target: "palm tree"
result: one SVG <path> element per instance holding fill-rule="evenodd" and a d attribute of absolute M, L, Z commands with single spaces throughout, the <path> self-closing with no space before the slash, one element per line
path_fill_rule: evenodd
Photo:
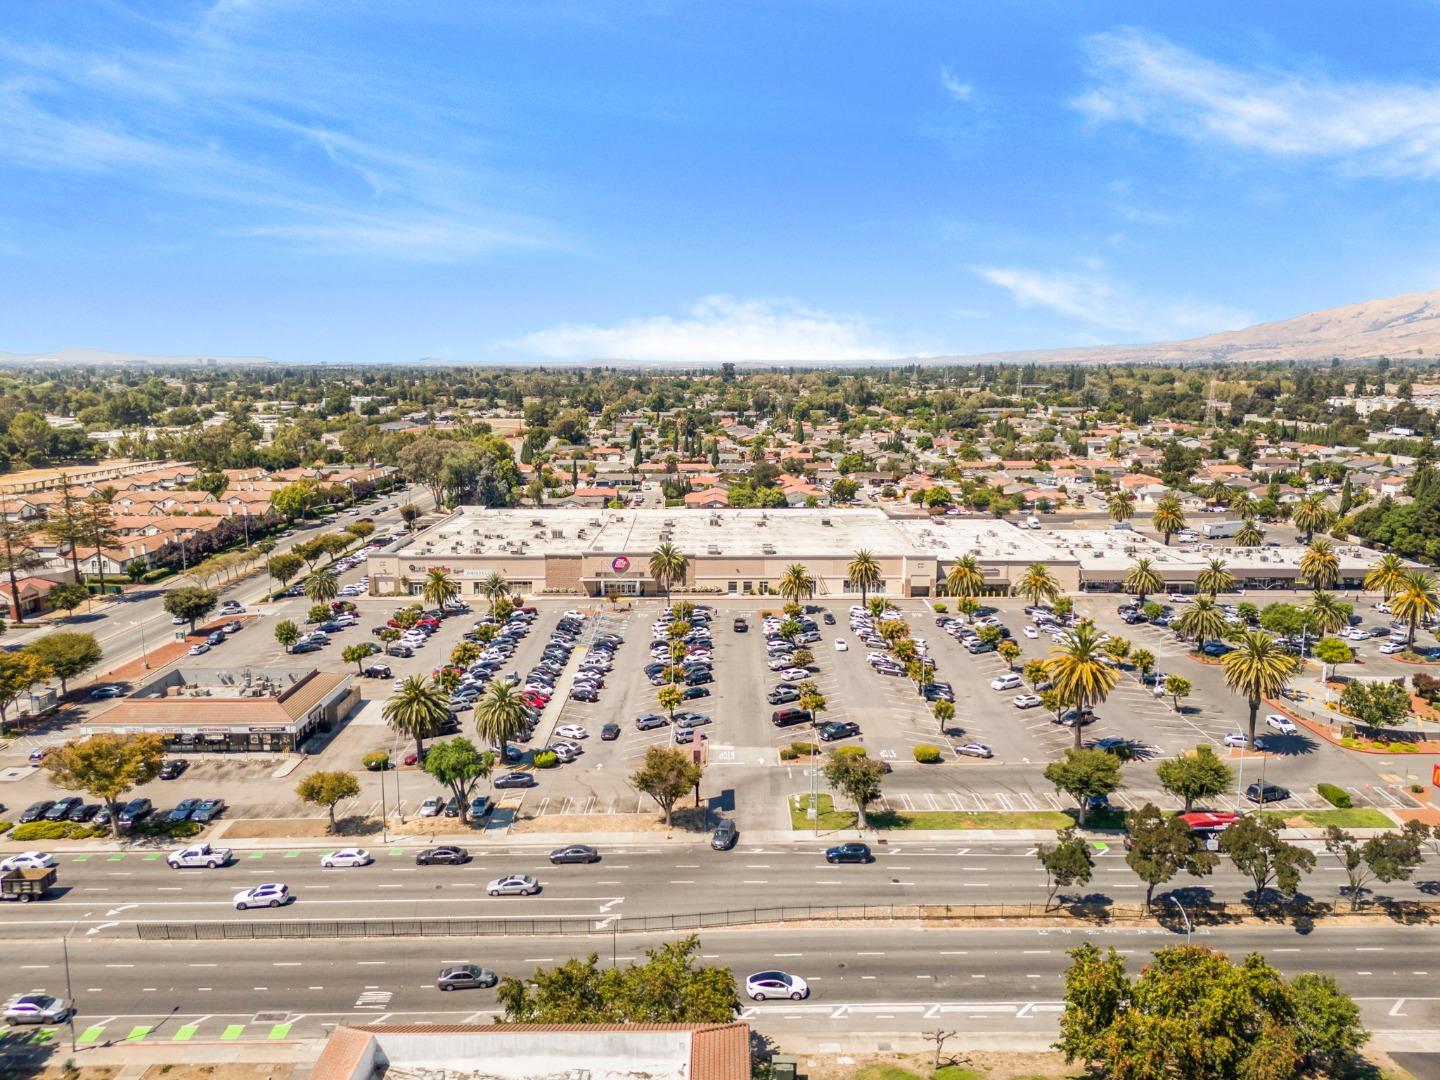
<path fill-rule="evenodd" d="M 1094 624 L 1085 622 L 1066 632 L 1060 644 L 1053 648 L 1046 665 L 1052 682 L 1052 690 L 1064 707 L 1072 707 L 1078 710 L 1074 727 L 1075 747 L 1080 749 L 1083 739 L 1083 712 L 1104 700 L 1119 680 L 1118 672 L 1104 661 L 1105 654 L 1100 647 L 1100 632 Z"/>
<path fill-rule="evenodd" d="M 415 738 L 417 760 L 423 753 L 423 740 L 438 733 L 443 723 L 450 715 L 448 706 L 437 687 L 423 676 L 411 676 L 405 680 L 400 689 L 393 694 L 382 709 L 382 716 L 396 733 Z"/>
<path fill-rule="evenodd" d="M 1339 576 L 1339 561 L 1329 541 L 1322 539 L 1312 541 L 1300 559 L 1299 567 L 1303 580 L 1318 589 L 1325 589 L 1335 584 Z"/>
<path fill-rule="evenodd" d="M 1310 602 L 1306 609 L 1307 626 L 1315 629 L 1317 636 L 1329 635 L 1348 625 L 1350 612 L 1348 606 L 1338 601 L 1334 594 L 1317 588 L 1313 594 Z"/>
<path fill-rule="evenodd" d="M 1181 531 L 1185 526 L 1185 518 L 1180 501 L 1172 492 L 1160 498 L 1152 517 L 1152 526 L 1162 535 L 1165 545 L 1169 545 L 1171 536 Z"/>
<path fill-rule="evenodd" d="M 779 594 L 794 603 L 799 603 L 802 598 L 813 596 L 816 586 L 815 579 L 809 575 L 806 567 L 802 564 L 793 564 L 786 569 L 777 587 Z"/>
<path fill-rule="evenodd" d="M 501 599 L 509 595 L 510 587 L 505 577 L 499 571 L 493 571 L 480 583 L 480 593 L 486 598 L 489 609 L 492 613 L 497 602 Z"/>
<path fill-rule="evenodd" d="M 1225 482 L 1223 478 L 1215 477 L 1203 490 L 1203 494 L 1206 499 L 1219 505 L 1228 505 L 1233 492 Z"/>
<path fill-rule="evenodd" d="M 1265 532 L 1256 522 L 1253 516 L 1243 518 L 1241 527 L 1234 538 L 1237 545 L 1243 547 L 1257 547 L 1264 543 Z"/>
<path fill-rule="evenodd" d="M 1219 558 L 1212 558 L 1206 567 L 1197 574 L 1196 585 L 1200 591 L 1209 593 L 1212 601 L 1219 592 L 1228 592 L 1234 588 L 1236 580 L 1233 574 L 1228 570 L 1226 562 Z"/>
<path fill-rule="evenodd" d="M 488 684 L 485 691 L 475 703 L 474 712 L 477 734 L 496 750 L 502 763 L 506 758 L 507 743 L 524 729 L 526 721 L 525 703 L 516 688 L 497 681 Z"/>
<path fill-rule="evenodd" d="M 456 598 L 460 592 L 460 585 L 449 576 L 445 569 L 436 567 L 429 570 L 422 585 L 421 594 L 422 599 L 433 607 L 443 607 L 445 603 Z"/>
<path fill-rule="evenodd" d="M 1136 500 L 1134 494 L 1127 490 L 1117 489 L 1108 496 L 1107 503 L 1107 510 L 1110 518 L 1116 522 L 1124 522 L 1134 515 Z"/>
<path fill-rule="evenodd" d="M 1015 591 L 1033 604 L 1037 604 L 1042 600 L 1052 602 L 1059 597 L 1059 586 L 1050 571 L 1043 563 L 1033 563 L 1015 585 Z"/>
<path fill-rule="evenodd" d="M 1434 616 L 1440 608 L 1440 596 L 1437 596 L 1436 580 L 1433 574 L 1422 571 L 1414 571 L 1405 574 L 1399 587 L 1390 600 L 1394 614 L 1408 623 L 1407 648 L 1413 647 L 1417 626 L 1427 618 Z"/>
<path fill-rule="evenodd" d="M 956 559 L 947 573 L 945 581 L 946 590 L 949 595 L 957 597 L 972 597 L 978 595 L 984 587 L 984 577 L 977 558 L 972 554 L 966 554 Z"/>
<path fill-rule="evenodd" d="M 1316 532 L 1325 529 L 1330 523 L 1333 516 L 1325 501 L 1325 497 L 1318 493 L 1304 496 L 1295 506 L 1292 515 L 1292 522 L 1296 528 L 1304 533 L 1307 544 L 1313 539 Z"/>
<path fill-rule="evenodd" d="M 862 594 L 862 607 L 866 604 L 869 591 L 881 583 L 881 566 L 868 549 L 858 549 L 847 567 L 847 574 L 852 584 L 859 587 Z"/>
<path fill-rule="evenodd" d="M 674 582 L 683 580 L 688 568 L 688 558 L 668 540 L 660 544 L 650 557 L 648 567 L 650 575 L 660 584 L 665 593 L 667 606 L 670 602 L 670 589 Z"/>
<path fill-rule="evenodd" d="M 1127 571 L 1124 581 L 1124 586 L 1127 591 L 1136 594 L 1138 602 L 1143 604 L 1148 593 L 1160 591 L 1165 585 L 1160 573 L 1154 568 L 1153 559 L 1141 556 Z"/>
<path fill-rule="evenodd" d="M 1230 511 L 1242 519 L 1248 519 L 1255 516 L 1255 500 L 1249 491 L 1241 486 L 1231 490 L 1230 498 L 1227 500 Z"/>
<path fill-rule="evenodd" d="M 1175 621 L 1174 626 L 1183 636 L 1193 637 L 1197 645 L 1203 646 L 1207 640 L 1222 638 L 1229 624 L 1225 616 L 1211 597 L 1200 597 Z"/>
<path fill-rule="evenodd" d="M 1259 629 L 1244 629 L 1233 640 L 1235 648 L 1221 659 L 1221 663 L 1227 685 L 1246 699 L 1249 711 L 1248 726 L 1248 744 L 1253 747 L 1258 711 L 1263 699 L 1277 695 L 1284 689 L 1297 667 L 1297 662 L 1270 635 Z"/>
<path fill-rule="evenodd" d="M 1386 554 L 1367 573 L 1363 582 L 1363 588 L 1380 592 L 1384 600 L 1388 601 L 1397 592 L 1408 572 L 1402 558 L 1393 554 Z"/>
<path fill-rule="evenodd" d="M 332 574 L 323 570 L 312 573 L 305 581 L 304 591 L 307 598 L 318 603 L 327 603 L 335 599 L 339 591 L 338 579 Z"/>

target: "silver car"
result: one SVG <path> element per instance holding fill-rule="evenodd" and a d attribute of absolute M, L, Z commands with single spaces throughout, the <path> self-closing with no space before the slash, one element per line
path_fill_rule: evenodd
<path fill-rule="evenodd" d="M 62 1023 L 69 1017 L 70 1009 L 67 1000 L 40 993 L 19 995 L 5 1005 L 4 1016 L 5 1021 L 11 1024 L 29 1024 Z"/>
<path fill-rule="evenodd" d="M 540 891 L 540 885 L 537 879 L 530 875 L 518 874 L 495 879 L 488 884 L 487 891 L 490 896 L 513 895 L 532 895 Z"/>

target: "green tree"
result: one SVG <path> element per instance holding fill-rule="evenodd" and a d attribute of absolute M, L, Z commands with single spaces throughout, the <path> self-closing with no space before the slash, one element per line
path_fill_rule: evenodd
<path fill-rule="evenodd" d="M 1107 499 L 1107 511 L 1110 518 L 1117 523 L 1126 521 L 1134 515 L 1136 504 L 1135 496 L 1129 491 L 1122 489 L 1116 489 L 1110 493 Z"/>
<path fill-rule="evenodd" d="M 1229 570 L 1225 560 L 1213 557 L 1197 575 L 1196 586 L 1198 590 L 1207 593 L 1213 601 L 1218 593 L 1232 591 L 1236 583 L 1235 576 Z"/>
<path fill-rule="evenodd" d="M 489 683 L 475 704 L 474 711 L 477 733 L 490 746 L 495 749 L 503 762 L 507 754 L 508 743 L 524 730 L 527 718 L 524 700 L 517 689 L 497 681 Z"/>
<path fill-rule="evenodd" d="M 407 502 L 399 507 L 399 514 L 408 531 L 413 533 L 416 524 L 422 513 L 419 507 L 412 503 Z"/>
<path fill-rule="evenodd" d="M 298 555 L 292 552 L 285 552 L 271 556 L 267 561 L 266 566 L 268 576 L 272 579 L 279 582 L 282 587 L 287 586 L 289 582 L 297 576 L 304 564 L 304 560 Z"/>
<path fill-rule="evenodd" d="M 459 595 L 460 585 L 442 568 L 432 568 L 427 573 L 421 588 L 421 597 L 430 606 L 439 608 Z"/>
<path fill-rule="evenodd" d="M 1034 605 L 1042 602 L 1053 603 L 1060 594 L 1059 586 L 1049 568 L 1041 563 L 1034 563 L 1029 566 L 1014 587 L 1017 594 L 1027 599 Z"/>
<path fill-rule="evenodd" d="M 341 659 L 347 663 L 356 663 L 358 672 L 363 674 L 363 662 L 371 655 L 371 651 L 365 644 L 354 644 L 345 647 L 341 653 Z"/>
<path fill-rule="evenodd" d="M 792 564 L 783 573 L 777 588 L 778 594 L 797 604 L 803 599 L 813 596 L 816 586 L 815 580 L 803 564 Z"/>
<path fill-rule="evenodd" d="M 939 725 L 939 729 L 943 734 L 947 724 L 955 717 L 955 708 L 953 703 L 943 698 L 934 702 L 932 711 Z"/>
<path fill-rule="evenodd" d="M 1290 982 L 1294 1014 L 1289 1026 L 1304 1061 L 1315 1075 L 1328 1076 L 1344 1075 L 1350 1062 L 1369 1037 L 1361 1022 L 1360 1011 L 1352 998 L 1340 989 L 1332 975 L 1302 971 Z"/>
<path fill-rule="evenodd" d="M 1277 696 L 1285 687 L 1296 670 L 1296 663 L 1269 635 L 1257 630 L 1243 630 L 1233 639 L 1234 649 L 1220 659 L 1226 683 L 1232 690 L 1245 698 L 1248 706 L 1248 744 L 1253 746 L 1259 708 L 1264 698 Z"/>
<path fill-rule="evenodd" d="M 338 579 L 332 574 L 324 570 L 313 572 L 307 579 L 304 587 L 307 598 L 326 605 L 338 596 L 339 588 Z"/>
<path fill-rule="evenodd" d="M 1146 885 L 1145 910 L 1150 911 L 1155 887 L 1171 880 L 1182 871 L 1196 877 L 1202 877 L 1212 872 L 1218 863 L 1218 856 L 1204 849 L 1186 822 L 1180 818 L 1163 814 L 1154 804 L 1147 804 L 1138 810 L 1130 810 L 1125 813 L 1125 823 L 1129 838 L 1126 863 Z"/>
<path fill-rule="evenodd" d="M 7 501 L 0 499 L 0 571 L 7 575 L 11 600 L 10 609 L 16 626 L 24 625 L 24 613 L 19 594 L 19 579 L 29 574 L 43 565 L 43 560 L 34 547 L 34 524 L 23 520 Z"/>
<path fill-rule="evenodd" d="M 190 632 L 194 632 L 196 622 L 210 613 L 216 607 L 218 600 L 217 594 L 211 590 L 190 586 L 173 588 L 167 592 L 163 602 L 164 610 L 173 616 L 187 620 Z"/>
<path fill-rule="evenodd" d="M 1007 664 L 1008 670 L 1013 671 L 1015 661 L 1021 654 L 1021 648 L 1015 641 L 1007 639 L 1000 642 L 997 647 L 997 653 Z"/>
<path fill-rule="evenodd" d="M 1234 780 L 1233 769 L 1219 758 L 1208 744 L 1199 744 L 1191 754 L 1184 754 L 1161 761 L 1156 767 L 1157 778 L 1166 791 L 1183 800 L 1185 813 L 1191 812 L 1196 801 L 1211 798 L 1228 790 Z"/>
<path fill-rule="evenodd" d="M 1180 501 L 1172 492 L 1160 499 L 1152 516 L 1152 525 L 1156 531 L 1162 535 L 1165 545 L 1169 545 L 1171 537 L 1185 528 L 1185 517 Z"/>
<path fill-rule="evenodd" d="M 1067 631 L 1047 662 L 1054 690 L 1065 707 L 1073 707 L 1081 711 L 1103 702 L 1118 682 L 1118 673 L 1102 660 L 1100 633 L 1093 623 L 1083 622 L 1079 626 Z M 1074 727 L 1074 744 L 1077 751 L 1082 744 L 1084 726 L 1077 721 Z"/>
<path fill-rule="evenodd" d="M 1210 597 L 1200 597 L 1193 604 L 1189 605 L 1180 617 L 1173 624 L 1175 630 L 1184 636 L 1192 639 L 1202 648 L 1207 641 L 1224 637 L 1230 625 L 1223 612 Z"/>
<path fill-rule="evenodd" d="M 1338 579 L 1340 570 L 1338 557 L 1329 541 L 1321 539 L 1311 541 L 1299 560 L 1299 570 L 1302 579 L 1316 589 L 1327 589 L 1335 584 Z"/>
<path fill-rule="evenodd" d="M 646 950 L 646 961 L 625 967 L 602 967 L 596 954 L 570 960 L 552 969 L 537 968 L 531 978 L 503 977 L 497 989 L 497 1000 L 504 1010 L 503 1022 L 533 1024 L 723 1024 L 731 1022 L 740 1010 L 734 974 L 726 967 L 698 965 L 700 941 L 695 935 Z"/>
<path fill-rule="evenodd" d="M 1250 815 L 1241 818 L 1221 833 L 1220 849 L 1231 861 L 1237 870 L 1251 879 L 1253 884 L 1252 905 L 1258 908 L 1263 902 L 1265 893 L 1272 884 L 1283 897 L 1292 898 L 1297 893 L 1302 876 L 1314 868 L 1316 860 L 1312 851 L 1283 841 L 1274 822 L 1262 815 Z"/>
<path fill-rule="evenodd" d="M 1133 668 L 1142 679 L 1155 669 L 1155 655 L 1147 649 L 1136 649 L 1131 652 L 1130 659 Z"/>
<path fill-rule="evenodd" d="M 1024 664 L 1021 674 L 1024 679 L 1033 689 L 1037 688 L 1048 680 L 1049 675 L 1048 666 L 1044 660 L 1036 658 L 1028 661 Z"/>
<path fill-rule="evenodd" d="M 432 682 L 421 676 L 412 676 L 405 679 L 400 688 L 386 702 L 382 709 L 382 717 L 397 733 L 414 739 L 417 759 L 424 757 L 423 740 L 438 734 L 442 725 L 450 714 L 445 700 Z M 477 701 L 477 714 L 480 707 Z"/>
<path fill-rule="evenodd" d="M 1362 584 L 1365 589 L 1381 592 L 1383 600 L 1389 601 L 1401 587 L 1408 572 L 1405 562 L 1399 555 L 1388 554 L 1381 557 L 1366 574 Z"/>
<path fill-rule="evenodd" d="M 300 632 L 295 622 L 291 620 L 282 620 L 275 625 L 274 632 L 275 639 L 288 653 L 299 640 Z"/>
<path fill-rule="evenodd" d="M 1041 843 L 1036 849 L 1036 857 L 1047 874 L 1045 910 L 1050 910 L 1060 889 L 1089 882 L 1093 873 L 1094 861 L 1090 845 L 1071 827 L 1057 832 L 1056 844 Z"/>
<path fill-rule="evenodd" d="M 684 702 L 683 693 L 680 688 L 672 683 L 667 683 L 658 688 L 656 695 L 658 706 L 665 710 L 673 724 L 675 710 Z"/>
<path fill-rule="evenodd" d="M 1387 883 L 1396 880 L 1408 880 L 1420 862 L 1422 853 L 1412 836 L 1397 832 L 1384 833 L 1362 842 L 1341 828 L 1332 825 L 1327 828 L 1324 845 L 1327 853 L 1335 858 L 1347 875 L 1347 886 L 1352 910 L 1358 910 L 1361 897 L 1371 879 Z"/>
<path fill-rule="evenodd" d="M 1167 675 L 1163 685 L 1164 692 L 1172 698 L 1173 706 L 1178 713 L 1181 707 L 1179 703 L 1193 691 L 1192 682 L 1187 678 L 1177 674 Z"/>
<path fill-rule="evenodd" d="M 1252 548 L 1259 547 L 1264 543 L 1265 531 L 1258 525 L 1253 517 L 1247 517 L 1242 520 L 1241 527 L 1234 537 L 1235 543 L 1238 547 Z"/>
<path fill-rule="evenodd" d="M 698 788 L 703 768 L 682 751 L 667 747 L 649 747 L 646 752 L 642 766 L 629 779 L 633 787 L 654 799 L 664 814 L 667 827 L 671 825 L 675 803 L 687 793 Z"/>
<path fill-rule="evenodd" d="M 1315 657 L 1324 664 L 1323 679 L 1328 682 L 1337 666 L 1351 661 L 1354 655 L 1350 647 L 1344 640 L 1334 637 L 1324 637 L 1317 642 L 1313 651 Z"/>
<path fill-rule="evenodd" d="M 663 541 L 650 556 L 648 568 L 651 577 L 660 584 L 665 594 L 667 607 L 670 603 L 672 585 L 685 579 L 689 564 L 688 558 L 671 542 Z"/>
<path fill-rule="evenodd" d="M 1047 764 L 1043 776 L 1057 788 L 1077 800 L 1079 825 L 1083 826 L 1087 820 L 1089 800 L 1110 795 L 1121 786 L 1120 763 L 1116 756 L 1099 749 L 1082 749 L 1072 748 L 1066 750 L 1063 759 Z"/>
<path fill-rule="evenodd" d="M 68 681 L 99 663 L 104 654 L 94 634 L 73 632 L 54 632 L 37 640 L 27 647 L 60 681 L 62 695 L 68 694 Z"/>
<path fill-rule="evenodd" d="M 113 488 L 105 487 L 93 492 L 83 503 L 81 520 L 86 544 L 97 553 L 114 551 L 121 539 L 121 534 L 115 526 L 112 503 L 115 496 Z M 107 591 L 103 558 L 97 558 L 96 564 L 100 595 L 104 596 Z"/>
<path fill-rule="evenodd" d="M 1148 557 L 1140 557 L 1127 571 L 1123 582 L 1125 590 L 1135 595 L 1138 603 L 1143 605 L 1148 594 L 1161 591 L 1164 586 L 1164 580 L 1154 565 L 1154 560 Z"/>
<path fill-rule="evenodd" d="M 461 736 L 438 743 L 431 748 L 423 763 L 423 769 L 441 784 L 449 788 L 459 805 L 461 825 L 469 823 L 469 806 L 476 786 L 491 775 L 496 757 L 491 751 L 480 752 L 471 741 Z"/>
<path fill-rule="evenodd" d="M 119 837 L 119 805 L 123 796 L 136 787 L 148 784 L 156 778 L 163 763 L 165 748 L 163 736 L 149 734 L 124 735 L 101 733 L 80 740 L 68 742 L 46 755 L 43 764 L 54 784 L 66 790 L 86 792 L 109 808 L 112 836 Z"/>
<path fill-rule="evenodd" d="M 1436 615 L 1440 610 L 1440 596 L 1437 592 L 1435 576 L 1426 572 L 1417 571 L 1407 573 L 1403 576 L 1396 591 L 1389 599 L 1394 615 L 1408 625 L 1407 648 L 1413 648 L 1417 628 L 1421 622 Z"/>
<path fill-rule="evenodd" d="M 51 609 L 63 611 L 68 615 L 81 605 L 88 602 L 90 595 L 89 590 L 83 585 L 76 583 L 64 583 L 53 588 L 48 595 L 48 601 Z"/>
<path fill-rule="evenodd" d="M 1324 495 L 1317 493 L 1304 496 L 1296 505 L 1291 516 L 1292 525 L 1305 534 L 1305 543 L 1310 544 L 1316 533 L 1326 530 L 1334 516 L 1326 504 Z"/>
<path fill-rule="evenodd" d="M 497 571 L 492 571 L 481 583 L 480 592 L 486 599 L 490 611 L 493 616 L 497 604 L 502 600 L 508 598 L 510 590 L 509 583 L 503 575 Z"/>
<path fill-rule="evenodd" d="M 867 824 L 867 807 L 880 798 L 885 768 L 880 762 L 858 755 L 831 753 L 821 771 L 826 784 L 855 803 L 858 814 L 858 827 L 865 828 Z"/>
<path fill-rule="evenodd" d="M 869 591 L 878 587 L 883 579 L 880 564 L 868 549 L 858 549 L 847 566 L 847 574 L 850 585 L 860 589 L 862 606 L 867 602 Z"/>
<path fill-rule="evenodd" d="M 338 803 L 359 796 L 361 789 L 358 781 L 349 771 L 318 771 L 302 778 L 295 788 L 297 797 L 306 803 L 325 807 L 328 813 L 328 831 L 333 833 L 336 825 L 335 811 Z"/>
<path fill-rule="evenodd" d="M 1366 724 L 1377 727 L 1395 726 L 1405 721 L 1410 711 L 1410 695 L 1399 682 L 1365 682 L 1358 680 L 1350 680 L 1340 695 L 1340 705 L 1343 711 Z"/>

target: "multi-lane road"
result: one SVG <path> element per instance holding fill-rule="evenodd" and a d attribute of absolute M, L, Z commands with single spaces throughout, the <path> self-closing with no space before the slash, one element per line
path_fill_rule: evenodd
<path fill-rule="evenodd" d="M 297 1038 L 322 1035 L 327 1024 L 376 1022 L 484 1023 L 497 1013 L 493 990 L 441 994 L 433 982 L 441 965 L 459 960 L 480 963 L 504 975 L 522 975 L 594 952 L 606 963 L 628 963 L 674 935 L 578 937 L 274 943 L 263 949 L 234 943 L 159 944 L 71 939 L 68 974 L 79 1009 L 75 1035 L 82 1044 L 129 1038 L 151 1041 Z M 700 936 L 702 962 L 728 966 L 736 975 L 776 968 L 801 974 L 813 987 L 808 1001 L 745 1002 L 742 1017 L 767 1034 L 841 1037 L 962 1026 L 968 1038 L 1037 1046 L 1054 1037 L 1069 949 L 1086 940 L 1118 949 L 1136 969 L 1156 947 L 1183 941 L 1183 936 L 1143 929 L 1011 929 L 960 930 L 875 926 L 856 931 L 809 929 L 707 931 Z M 1440 999 L 1433 990 L 1440 972 L 1440 936 L 1428 928 L 1395 928 L 1379 938 L 1367 929 L 1321 927 L 1303 935 L 1285 927 L 1200 931 L 1195 940 L 1236 956 L 1258 950 L 1286 975 L 1312 969 L 1332 973 L 1359 1001 L 1366 1024 L 1389 1046 L 1426 1046 L 1440 1030 Z M 60 991 L 67 975 L 59 941 L 30 946 L 5 978 L 14 989 Z"/>
<path fill-rule="evenodd" d="M 702 844 L 601 847 L 602 860 L 590 865 L 550 865 L 545 847 L 517 843 L 472 851 L 472 861 L 462 866 L 416 866 L 413 846 L 372 846 L 373 865 L 344 869 L 321 869 L 322 848 L 238 849 L 231 865 L 215 869 L 170 869 L 161 850 L 59 855 L 61 894 L 41 904 L 0 906 L 0 937 L 15 940 L 62 935 L 134 941 L 137 924 L 440 918 L 482 919 L 551 918 L 593 919 L 598 927 L 617 917 L 689 914 L 786 906 L 1041 903 L 1045 895 L 1045 878 L 1029 843 L 926 844 L 922 842 L 875 845 L 876 860 L 868 865 L 826 863 L 823 842 L 748 844 L 721 854 Z M 1126 864 L 1120 846 L 1096 842 L 1094 880 L 1071 894 L 1126 904 L 1140 903 L 1144 887 Z M 1174 879 L 1169 887 L 1222 900 L 1241 901 L 1250 884 L 1224 862 L 1212 877 Z M 262 882 L 285 882 L 295 900 L 279 909 L 235 910 L 233 895 Z M 1317 900 L 1337 900 L 1346 878 L 1334 860 L 1321 852 L 1317 869 L 1305 882 L 1305 891 Z M 1408 900 L 1433 895 L 1440 866 L 1430 860 L 1408 881 L 1379 887 L 1385 895 Z M 485 888 L 491 880 L 514 872 L 534 875 L 543 887 L 538 895 L 490 897 Z"/>

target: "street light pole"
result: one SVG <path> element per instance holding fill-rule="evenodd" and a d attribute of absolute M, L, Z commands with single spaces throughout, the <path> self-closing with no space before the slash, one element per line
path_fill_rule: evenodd
<path fill-rule="evenodd" d="M 1187 945 L 1191 943 L 1192 928 L 1192 924 L 1182 903 L 1175 896 L 1171 895 L 1168 897 L 1180 911 L 1186 929 L 1187 941 Z"/>
<path fill-rule="evenodd" d="M 73 994 L 71 975 L 68 953 L 68 937 L 78 924 L 78 918 L 62 938 L 62 950 L 65 973 L 66 995 L 66 1001 L 68 1008 L 67 1020 L 70 1040 L 70 1049 L 72 1054 L 76 1052 L 77 1046 L 74 1020 L 76 1009 L 76 1004 Z"/>

